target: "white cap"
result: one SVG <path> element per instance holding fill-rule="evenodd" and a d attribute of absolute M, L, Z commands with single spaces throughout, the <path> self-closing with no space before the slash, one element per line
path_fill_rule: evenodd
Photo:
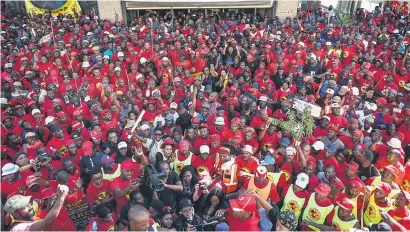
<path fill-rule="evenodd" d="M 4 176 L 15 173 L 19 171 L 19 166 L 12 163 L 8 163 L 4 165 L 2 169 L 2 176 Z"/>
<path fill-rule="evenodd" d="M 333 95 L 334 94 L 334 90 L 329 88 L 329 89 L 326 90 L 326 93 Z"/>
<path fill-rule="evenodd" d="M 301 188 L 305 189 L 309 182 L 309 176 L 307 174 L 303 173 L 299 173 L 297 176 L 297 178 L 295 182 L 295 186 L 296 185 Z"/>
<path fill-rule="evenodd" d="M 324 146 L 325 147 L 323 142 L 321 141 L 317 141 L 312 145 L 311 146 L 317 151 L 324 150 Z"/>
<path fill-rule="evenodd" d="M 308 58 L 314 58 L 316 61 L 316 57 L 317 58 L 315 54 L 313 54 Z"/>
<path fill-rule="evenodd" d="M 52 116 L 47 116 L 49 117 L 46 117 L 45 121 L 45 125 L 47 125 L 55 120 L 56 119 Z"/>
<path fill-rule="evenodd" d="M 376 111 L 377 109 L 377 105 L 375 103 L 371 103 L 366 101 L 364 104 L 364 108 L 365 107 L 373 111 Z"/>
<path fill-rule="evenodd" d="M 8 104 L 8 100 L 5 98 L 0 98 L 0 104 Z"/>
<path fill-rule="evenodd" d="M 119 52 L 118 55 L 118 57 L 124 57 L 124 53 L 123 52 Z"/>
<path fill-rule="evenodd" d="M 322 116 L 321 120 L 322 119 L 328 119 L 326 120 L 330 121 L 330 117 L 328 116 Z"/>
<path fill-rule="evenodd" d="M 178 107 L 177 103 L 173 102 L 170 104 L 170 108 L 177 109 L 177 105 Z"/>
<path fill-rule="evenodd" d="M 352 87 L 352 92 L 354 96 L 358 96 L 359 94 L 359 89 L 356 87 Z"/>
<path fill-rule="evenodd" d="M 90 63 L 88 62 L 83 62 L 82 65 L 83 69 L 84 68 L 90 67 Z"/>
<path fill-rule="evenodd" d="M 387 145 L 391 147 L 396 149 L 400 149 L 401 147 L 401 141 L 399 139 L 395 138 L 391 138 L 387 143 Z"/>
<path fill-rule="evenodd" d="M 94 34 L 91 32 L 89 32 L 85 35 L 90 36 Z"/>
<path fill-rule="evenodd" d="M 333 44 L 329 41 L 328 41 L 324 44 L 327 46 L 331 46 Z"/>
<path fill-rule="evenodd" d="M 222 117 L 216 117 L 215 122 L 216 125 L 225 125 L 224 118 Z"/>
<path fill-rule="evenodd" d="M 118 143 L 118 149 L 127 148 L 127 143 L 124 141 L 122 141 Z"/>
<path fill-rule="evenodd" d="M 119 67 L 117 67 L 113 70 L 116 71 L 121 71 L 121 68 Z"/>
<path fill-rule="evenodd" d="M 208 145 L 201 145 L 200 148 L 200 153 L 209 153 L 209 149 L 210 150 Z"/>
<path fill-rule="evenodd" d="M 33 115 L 35 115 L 36 113 L 40 113 L 42 112 L 38 109 L 33 109 L 31 113 Z"/>
<path fill-rule="evenodd" d="M 289 154 L 294 155 L 296 153 L 296 149 L 292 147 L 287 147 L 286 150 L 286 154 Z"/>
<path fill-rule="evenodd" d="M 305 43 L 303 42 L 298 42 L 299 47 L 300 46 L 305 47 Z"/>
<path fill-rule="evenodd" d="M 87 95 L 84 99 L 85 102 L 87 102 L 91 100 L 91 97 Z"/>
<path fill-rule="evenodd" d="M 17 86 L 22 87 L 22 83 L 18 81 L 17 81 L 13 83 L 13 86 Z"/>
<path fill-rule="evenodd" d="M 168 57 L 164 57 L 163 56 L 162 61 L 169 61 L 169 58 Z"/>
<path fill-rule="evenodd" d="M 141 130 L 145 130 L 150 129 L 150 126 L 146 125 L 148 124 L 144 124 L 140 126 L 140 127 Z"/>
<path fill-rule="evenodd" d="M 253 154 L 253 147 L 249 145 L 245 145 L 243 148 L 243 152 L 247 152 Z"/>
<path fill-rule="evenodd" d="M 103 58 L 104 59 L 109 59 L 109 56 L 108 55 L 104 55 Z"/>
<path fill-rule="evenodd" d="M 13 64 L 11 63 L 6 63 L 5 66 L 5 68 L 12 68 Z"/>
<path fill-rule="evenodd" d="M 331 108 L 340 108 L 341 107 L 339 103 L 333 103 L 332 105 L 331 103 Z"/>
<path fill-rule="evenodd" d="M 263 101 L 267 102 L 268 100 L 266 96 L 260 96 L 258 100 L 261 101 Z"/>
<path fill-rule="evenodd" d="M 140 60 L 141 65 L 142 64 L 147 62 L 147 59 L 145 57 L 141 57 Z"/>

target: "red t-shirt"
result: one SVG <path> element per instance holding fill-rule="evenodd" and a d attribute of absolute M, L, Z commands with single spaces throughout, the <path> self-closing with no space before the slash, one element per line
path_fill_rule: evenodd
<path fill-rule="evenodd" d="M 206 159 L 208 160 L 203 160 L 201 156 L 197 155 L 192 157 L 191 166 L 197 170 L 198 174 L 203 171 L 208 171 L 212 177 L 214 174 L 215 169 L 214 171 L 215 159 L 212 157 L 210 156 Z"/>
<path fill-rule="evenodd" d="M 115 189 L 118 188 L 121 190 L 125 188 L 130 184 L 131 180 L 125 180 L 120 176 L 119 176 L 112 181 L 111 186 L 112 191 L 114 192 Z M 118 197 L 114 194 L 117 204 L 117 212 L 121 212 L 121 210 L 129 201 L 129 191 L 127 194 L 122 197 Z"/>
<path fill-rule="evenodd" d="M 261 231 L 259 227 L 260 217 L 260 213 L 255 210 L 250 218 L 244 221 L 241 221 L 236 218 L 232 215 L 232 210 L 230 207 L 228 210 L 227 208 L 228 215 L 226 218 L 226 220 L 229 226 L 230 231 Z"/>
<path fill-rule="evenodd" d="M 113 215 L 113 221 L 107 222 L 108 221 L 104 221 L 97 217 L 94 217 L 89 223 L 85 231 L 91 231 L 92 227 L 92 225 L 94 222 L 95 220 L 97 223 L 97 227 L 98 231 L 114 231 L 115 222 L 117 219 L 116 215 L 115 214 L 111 214 Z"/>
<path fill-rule="evenodd" d="M 89 185 L 87 190 L 86 199 L 89 204 L 93 204 L 96 200 L 102 201 L 105 200 L 108 194 L 112 194 L 111 186 L 111 182 L 108 180 L 104 179 L 101 186 L 97 187 L 92 183 L 90 184 Z"/>

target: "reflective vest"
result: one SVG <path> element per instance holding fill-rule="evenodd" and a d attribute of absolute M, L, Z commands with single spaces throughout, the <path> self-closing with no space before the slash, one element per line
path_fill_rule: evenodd
<path fill-rule="evenodd" d="M 336 229 L 338 231 L 342 230 L 343 231 L 349 231 L 349 229 L 354 227 L 358 222 L 359 221 L 355 218 L 349 221 L 344 221 L 340 219 L 338 215 L 339 207 L 340 206 L 336 206 L 334 211 L 335 211 L 334 215 L 332 220 L 331 227 Z"/>
<path fill-rule="evenodd" d="M 370 186 L 370 188 L 373 192 L 376 188 L 376 186 L 382 183 L 381 176 L 377 176 L 372 182 Z M 387 197 L 389 200 L 394 199 L 396 195 L 400 192 L 400 189 L 392 189 L 390 194 Z"/>
<path fill-rule="evenodd" d="M 377 224 L 381 222 L 383 220 L 379 210 L 382 209 L 384 209 L 386 213 L 387 212 L 392 209 L 393 209 L 390 203 L 389 202 L 389 206 L 385 207 L 381 207 L 377 205 L 374 198 L 374 194 L 372 194 L 369 200 L 369 202 L 366 210 L 364 213 L 364 223 L 368 226 L 370 226 L 370 224 Z"/>
<path fill-rule="evenodd" d="M 230 169 L 226 170 L 222 170 L 222 178 L 223 182 L 226 187 L 227 191 L 227 193 L 230 193 L 236 191 L 238 187 L 237 174 L 237 164 L 233 163 L 235 164 L 231 165 Z"/>
<path fill-rule="evenodd" d="M 173 161 L 174 165 L 173 168 L 175 172 L 179 175 L 181 171 L 184 166 L 187 166 L 192 164 L 192 155 L 193 155 L 190 151 L 189 157 L 183 161 L 178 160 L 178 152 L 180 151 L 176 151 L 176 158 L 174 162 Z"/>
<path fill-rule="evenodd" d="M 352 201 L 354 205 L 354 208 L 352 212 L 355 217 L 355 218 L 359 218 L 357 217 L 358 215 L 358 210 L 359 212 L 358 203 L 358 196 L 354 198 L 351 198 Z"/>
<path fill-rule="evenodd" d="M 330 213 L 333 210 L 334 206 L 332 203 L 331 205 L 324 207 L 320 206 L 316 203 L 315 196 L 318 193 L 315 193 L 310 196 L 309 200 L 302 217 L 302 220 L 311 220 L 316 223 L 320 224 L 324 224 L 326 218 Z M 316 231 L 320 231 L 319 229 L 313 226 L 309 225 L 309 228 Z"/>
<path fill-rule="evenodd" d="M 267 177 L 276 187 L 281 176 L 284 172 L 282 171 L 278 172 L 280 173 L 268 172 L 267 173 Z"/>
<path fill-rule="evenodd" d="M 111 181 L 117 177 L 119 177 L 121 173 L 121 164 L 118 164 L 117 168 L 115 172 L 111 174 L 104 173 L 104 170 L 101 166 L 101 168 L 103 175 L 103 179 L 105 179 Z"/>
<path fill-rule="evenodd" d="M 249 180 L 248 186 L 248 190 L 252 189 L 256 190 L 254 191 L 263 199 L 267 201 L 270 195 L 271 188 L 272 182 L 268 180 L 268 184 L 263 188 L 262 189 L 257 187 L 256 188 L 254 177 L 251 177 Z M 258 208 L 260 208 L 262 207 L 258 202 Z"/>
<path fill-rule="evenodd" d="M 300 215 L 304 204 L 306 199 L 297 197 L 297 196 L 294 192 L 293 188 L 293 184 L 291 184 L 288 189 L 287 193 L 284 199 L 283 206 L 281 210 L 282 211 L 289 210 L 294 212 L 296 216 L 297 220 L 298 219 Z"/>

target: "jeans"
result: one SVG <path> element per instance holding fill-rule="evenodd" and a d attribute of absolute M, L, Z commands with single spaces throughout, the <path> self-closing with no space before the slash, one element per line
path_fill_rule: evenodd
<path fill-rule="evenodd" d="M 263 231 L 271 231 L 273 225 L 271 221 L 269 219 L 266 214 L 266 210 L 262 208 L 258 210 L 260 214 L 261 218 L 260 223 L 259 221 L 259 226 L 262 232 Z M 217 224 L 215 227 L 215 231 L 229 231 L 229 225 L 225 222 L 224 222 Z"/>

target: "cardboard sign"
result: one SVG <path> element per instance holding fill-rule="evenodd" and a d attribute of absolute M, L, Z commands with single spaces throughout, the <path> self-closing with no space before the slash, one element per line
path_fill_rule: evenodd
<path fill-rule="evenodd" d="M 310 106 L 311 110 L 311 115 L 316 118 L 319 118 L 321 115 L 322 108 L 320 107 L 307 102 L 295 99 L 293 104 L 293 108 L 301 112 L 303 112 L 307 106 Z"/>
<path fill-rule="evenodd" d="M 86 202 L 82 200 L 79 201 L 65 206 L 70 217 L 76 227 L 77 231 L 84 231 L 87 227 L 93 216 L 91 211 L 87 202 Z"/>

